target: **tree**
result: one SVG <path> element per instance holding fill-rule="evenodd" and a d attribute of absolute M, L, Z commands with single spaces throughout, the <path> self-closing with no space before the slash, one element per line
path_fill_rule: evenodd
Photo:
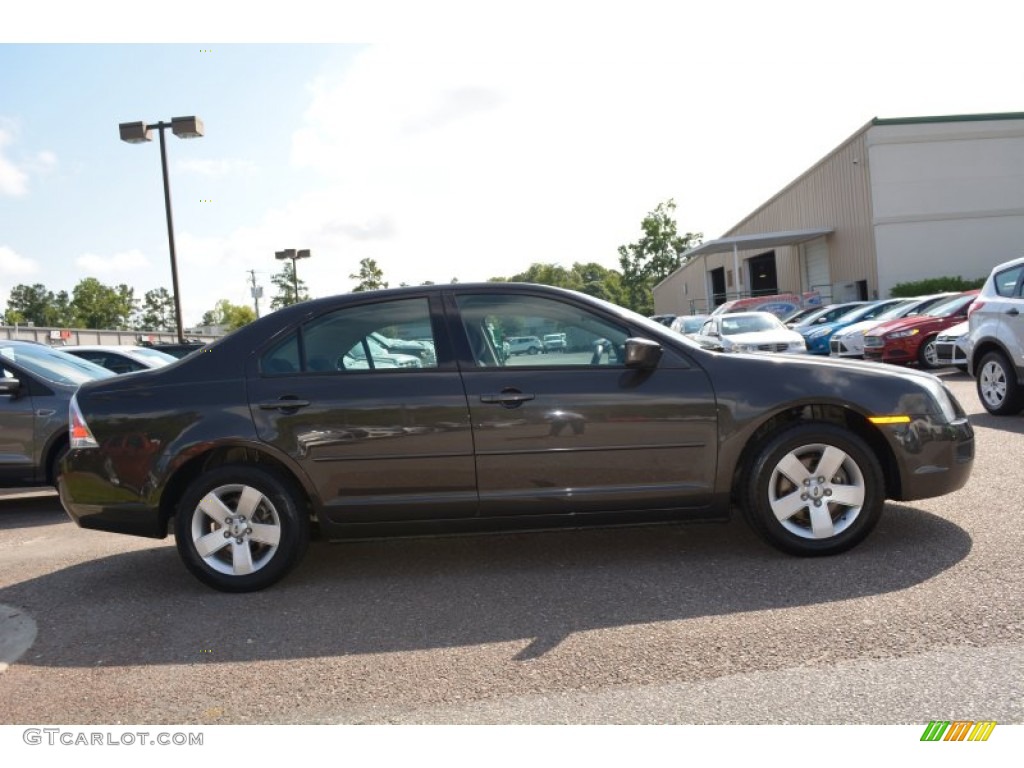
<path fill-rule="evenodd" d="M 176 331 L 174 297 L 164 287 L 145 292 L 138 324 L 141 330 L 156 331 Z"/>
<path fill-rule="evenodd" d="M 310 299 L 305 282 L 301 279 L 297 280 L 297 296 L 296 292 L 296 274 L 294 261 L 286 259 L 280 272 L 271 277 L 271 281 L 278 291 L 271 301 L 271 309 L 277 309 Z"/>
<path fill-rule="evenodd" d="M 680 255 L 702 241 L 702 233 L 688 233 L 682 236 L 678 234 L 677 225 L 672 215 L 676 208 L 674 199 L 660 204 L 641 221 L 642 236 L 637 242 L 618 247 L 624 291 L 623 299 L 626 306 L 648 316 L 653 312 L 652 287 L 684 263 Z"/>
<path fill-rule="evenodd" d="M 95 329 L 127 329 L 136 310 L 136 302 L 133 289 L 123 283 L 115 287 L 106 286 L 94 277 L 88 277 L 80 281 L 74 288 L 70 305 L 73 315 L 74 323 L 77 327 Z"/>
<path fill-rule="evenodd" d="M 55 305 L 56 299 L 55 295 L 42 284 L 26 285 L 20 284 L 13 287 L 7 302 L 7 310 L 5 314 L 5 320 L 7 324 L 13 325 L 15 320 L 19 323 L 31 323 L 37 326 L 50 327 L 65 324 L 57 320 L 67 320 L 59 315 L 58 309 Z M 65 300 L 68 295 L 64 293 Z"/>
<path fill-rule="evenodd" d="M 382 271 L 374 259 L 369 258 L 365 258 L 360 261 L 360 268 L 358 273 L 348 275 L 350 278 L 359 282 L 352 290 L 352 292 L 359 292 L 379 289 L 388 287 L 388 283 L 384 281 Z"/>
<path fill-rule="evenodd" d="M 544 263 L 534 263 L 524 272 L 508 277 L 491 277 L 489 282 L 525 282 L 549 285 L 576 290 L 618 304 L 622 304 L 622 275 L 616 270 L 607 268 L 594 262 L 586 263 L 576 262 L 568 269 L 556 264 Z"/>
<path fill-rule="evenodd" d="M 219 300 L 214 309 L 207 311 L 200 322 L 205 326 L 224 326 L 229 330 L 235 330 L 255 320 L 256 316 L 254 308 L 244 305 L 235 305 L 226 299 Z"/>

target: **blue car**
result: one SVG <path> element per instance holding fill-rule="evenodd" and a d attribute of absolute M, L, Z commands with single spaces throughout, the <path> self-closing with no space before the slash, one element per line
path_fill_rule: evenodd
<path fill-rule="evenodd" d="M 830 340 L 835 333 L 855 323 L 875 318 L 894 305 L 906 301 L 905 299 L 889 299 L 855 306 L 846 313 L 831 322 L 802 326 L 794 328 L 804 336 L 808 354 L 830 355 Z"/>

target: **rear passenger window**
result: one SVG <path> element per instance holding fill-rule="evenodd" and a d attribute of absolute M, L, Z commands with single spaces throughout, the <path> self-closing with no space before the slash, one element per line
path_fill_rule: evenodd
<path fill-rule="evenodd" d="M 1001 272 L 995 276 L 994 285 L 996 291 L 1000 296 L 1007 297 L 1019 297 L 1021 293 L 1017 289 L 1021 274 L 1024 269 L 1024 265 L 1019 265 Z"/>
<path fill-rule="evenodd" d="M 264 375 L 286 375 L 292 373 L 335 373 L 355 371 L 418 370 L 438 367 L 428 299 L 416 298 L 361 305 L 338 310 L 314 319 L 264 353 L 259 364 Z"/>

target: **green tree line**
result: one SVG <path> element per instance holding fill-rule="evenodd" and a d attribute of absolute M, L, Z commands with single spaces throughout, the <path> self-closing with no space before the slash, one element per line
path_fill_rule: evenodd
<path fill-rule="evenodd" d="M 576 290 L 649 315 L 653 312 L 652 287 L 683 264 L 683 253 L 701 243 L 701 233 L 680 234 L 674 216 L 676 205 L 672 199 L 659 204 L 641 220 L 639 239 L 617 248 L 621 270 L 608 268 L 596 262 L 575 262 L 569 268 L 553 263 L 536 262 L 519 274 L 489 278 L 493 282 L 531 282 Z M 80 281 L 70 294 L 65 291 L 53 292 L 40 283 L 17 285 L 11 290 L 3 320 L 6 325 L 31 323 L 41 327 L 55 327 L 152 331 L 171 331 L 175 329 L 173 296 L 164 287 L 148 291 L 139 300 L 133 288 L 125 284 L 105 285 L 92 276 Z M 305 282 L 297 278 L 293 262 L 286 261 L 281 271 L 270 279 L 277 290 L 271 301 L 271 310 L 308 300 L 310 296 Z M 234 330 L 255 319 L 255 310 L 223 299 L 203 315 L 201 325 L 221 325 Z M 359 270 L 348 277 L 356 281 L 354 292 L 388 288 L 382 269 L 374 259 L 364 258 L 359 262 Z"/>

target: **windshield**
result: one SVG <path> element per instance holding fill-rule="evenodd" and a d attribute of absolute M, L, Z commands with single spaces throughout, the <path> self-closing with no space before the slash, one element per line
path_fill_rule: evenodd
<path fill-rule="evenodd" d="M 137 356 L 167 364 L 175 362 L 179 359 L 162 351 L 144 347 L 132 348 L 131 352 Z"/>
<path fill-rule="evenodd" d="M 975 296 L 972 295 L 968 296 L 958 296 L 952 299 L 936 305 L 922 314 L 932 317 L 947 317 L 955 314 L 967 304 L 974 300 Z"/>
<path fill-rule="evenodd" d="M 721 334 L 726 335 L 731 335 L 771 330 L 775 330 L 781 327 L 781 322 L 772 315 L 764 314 L 731 317 L 726 316 L 721 319 Z"/>
<path fill-rule="evenodd" d="M 915 302 L 911 301 L 906 301 L 892 306 L 873 318 L 877 320 L 885 320 L 903 317 L 909 308 L 913 306 Z"/>
<path fill-rule="evenodd" d="M 114 373 L 100 366 L 74 356 L 42 345 L 30 344 L 5 344 L 0 341 L 0 358 L 18 366 L 33 374 L 52 382 L 68 385 L 78 385 L 91 380 L 112 377 Z"/>

